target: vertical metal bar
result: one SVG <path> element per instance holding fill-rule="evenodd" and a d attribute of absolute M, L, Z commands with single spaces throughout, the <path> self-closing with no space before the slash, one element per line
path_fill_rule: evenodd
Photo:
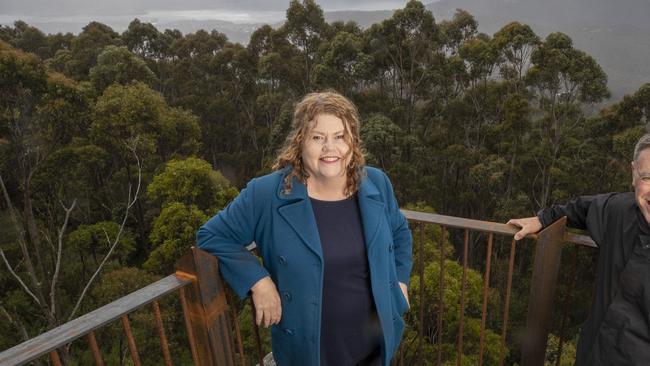
<path fill-rule="evenodd" d="M 516 250 L 516 242 L 513 237 L 511 244 L 509 261 L 507 279 L 506 291 L 506 295 L 504 309 L 500 351 L 499 366 L 503 365 L 505 353 L 505 346 L 507 330 L 509 314 L 509 310 L 513 275 Z"/>
<path fill-rule="evenodd" d="M 159 306 L 158 302 L 154 300 L 152 304 L 153 309 L 160 340 L 164 359 L 167 366 L 172 366 L 172 362 L 169 350 L 168 343 L 166 336 Z"/>
<path fill-rule="evenodd" d="M 442 349 L 443 327 L 444 303 L 444 275 L 445 271 L 444 269 L 445 257 L 444 246 L 446 230 L 446 226 L 441 226 L 440 244 L 439 249 L 440 247 L 440 266 L 439 295 L 437 323 L 438 333 L 438 355 L 437 364 L 441 366 L 442 360 Z"/>
<path fill-rule="evenodd" d="M 548 336 L 551 327 L 553 304 L 561 259 L 561 254 L 565 231 L 566 216 L 547 227 L 538 234 L 533 265 L 533 271 L 531 279 L 531 290 L 529 298 L 526 328 L 522 340 L 521 353 L 521 366 L 543 366 L 544 362 Z"/>
<path fill-rule="evenodd" d="M 51 360 L 54 365 L 55 366 L 60 366 L 62 365 L 58 354 L 57 350 L 54 350 L 49 353 Z"/>
<path fill-rule="evenodd" d="M 200 365 L 200 361 L 197 344 L 189 314 L 189 307 L 187 301 L 186 295 L 186 291 L 185 286 L 179 289 L 179 294 L 183 311 L 187 334 L 193 359 L 195 365 Z"/>
<path fill-rule="evenodd" d="M 559 334 L 559 341 L 557 353 L 556 366 L 560 366 L 562 357 L 565 325 L 568 317 L 568 314 L 572 304 L 573 286 L 570 291 L 568 291 L 564 302 L 564 306 L 562 319 Z M 573 249 L 572 258 L 571 275 L 570 273 L 571 283 L 576 283 L 576 272 L 577 262 L 578 246 L 574 244 Z"/>
<path fill-rule="evenodd" d="M 255 306 L 252 300 L 253 299 L 250 300 L 252 315 L 252 324 L 254 332 L 256 349 L 258 356 L 258 361 L 260 366 L 264 365 L 264 356 L 261 344 L 261 340 L 258 326 L 256 322 L 256 311 Z"/>
<path fill-rule="evenodd" d="M 479 366 L 483 366 L 483 360 L 485 341 L 485 329 L 487 314 L 487 305 L 488 297 L 491 266 L 492 247 L 493 243 L 494 233 L 489 233 L 488 237 L 488 241 L 486 257 L 486 268 L 484 277 L 483 294 L 482 313 L 480 333 L 480 343 L 479 362 Z"/>
<path fill-rule="evenodd" d="M 419 226 L 419 241 L 418 245 L 419 261 L 418 265 L 419 279 L 419 303 L 419 313 L 418 317 L 419 319 L 418 340 L 417 355 L 416 359 L 422 364 L 422 352 L 424 333 L 424 285 L 425 287 L 424 278 L 424 256 L 425 256 L 423 248 L 424 236 L 424 223 L 420 221 Z"/>
<path fill-rule="evenodd" d="M 230 307 L 232 311 L 232 314 L 234 325 L 238 350 L 240 357 L 240 361 L 242 366 L 246 366 L 242 339 L 238 316 L 234 300 L 233 301 L 232 291 L 227 291 L 227 300 Z"/>
<path fill-rule="evenodd" d="M 104 365 L 98 345 L 95 336 L 94 332 L 90 332 L 87 336 L 88 340 L 95 362 L 96 366 L 102 366 Z"/>
<path fill-rule="evenodd" d="M 135 340 L 132 333 L 129 320 L 127 314 L 121 317 L 123 329 L 127 338 L 128 345 L 133 362 L 135 366 L 140 366 L 141 364 L 136 345 Z"/>
<path fill-rule="evenodd" d="M 468 229 L 465 229 L 464 234 L 463 257 L 463 269 L 461 283 L 461 299 L 459 319 L 459 330 L 457 346 L 457 366 L 461 366 L 462 358 L 462 353 L 464 325 L 465 299 L 466 278 L 466 274 L 468 265 L 468 255 L 469 237 L 469 233 Z"/>

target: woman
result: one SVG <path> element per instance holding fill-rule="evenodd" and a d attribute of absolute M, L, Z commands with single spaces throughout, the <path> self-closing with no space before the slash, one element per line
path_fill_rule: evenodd
<path fill-rule="evenodd" d="M 408 308 L 407 287 L 412 266 L 412 238 L 406 220 L 399 210 L 389 179 L 377 168 L 365 167 L 359 132 L 359 120 L 356 108 L 348 99 L 336 92 L 311 93 L 296 105 L 292 131 L 274 166 L 275 172 L 252 180 L 233 202 L 198 230 L 198 246 L 219 258 L 221 274 L 241 298 L 251 294 L 256 310 L 256 323 L 271 327 L 273 356 L 278 365 L 388 365 L 400 341 L 404 327 L 402 315 Z M 257 244 L 263 265 L 244 248 L 253 240 Z"/>

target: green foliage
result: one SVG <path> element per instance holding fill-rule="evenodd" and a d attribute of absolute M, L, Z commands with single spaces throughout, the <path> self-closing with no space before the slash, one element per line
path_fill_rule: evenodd
<path fill-rule="evenodd" d="M 199 227 L 207 221 L 209 217 L 194 205 L 187 206 L 179 202 L 174 202 L 166 205 L 162 210 L 160 214 L 153 222 L 153 228 L 150 235 L 150 239 L 154 248 L 150 256 L 143 265 L 145 269 L 155 273 L 163 274 L 172 272 L 174 263 L 181 257 L 188 252 L 195 240 L 196 233 Z"/>
<path fill-rule="evenodd" d="M 107 254 L 118 233 L 120 228 L 117 223 L 109 221 L 105 221 L 89 225 L 81 225 L 69 234 L 67 242 L 71 250 L 85 254 L 90 253 L 96 267 Z M 135 241 L 132 234 L 128 230 L 121 233 L 119 240 L 111 257 L 117 260 L 123 265 L 135 248 Z"/>
<path fill-rule="evenodd" d="M 9 45 L 0 41 L 0 105 L 2 108 L 2 115 L 3 120 L 11 117 L 16 118 L 31 112 L 30 107 L 33 108 L 34 103 L 46 89 L 46 73 L 44 68 L 35 55 L 27 53 L 14 49 Z"/>
<path fill-rule="evenodd" d="M 139 81 L 125 86 L 116 84 L 109 86 L 97 101 L 94 110 L 94 115 L 90 133 L 96 143 L 111 152 L 128 159 L 129 152 L 126 144 L 135 145 L 142 154 L 151 154 L 158 153 L 164 161 L 176 155 L 190 155 L 196 152 L 199 145 L 200 128 L 197 120 L 191 113 L 178 109 L 169 107 L 161 95 Z"/>
<path fill-rule="evenodd" d="M 229 181 L 222 176 L 220 172 L 213 170 L 209 163 L 197 158 L 189 158 L 184 160 L 172 160 L 167 163 L 163 171 L 156 175 L 147 189 L 148 196 L 162 207 L 160 214 L 153 222 L 153 227 L 150 236 L 154 249 L 144 265 L 148 270 L 163 274 L 172 271 L 174 262 L 189 250 L 190 246 L 194 243 L 196 230 L 210 217 L 208 215 L 220 210 L 239 193 L 230 185 Z"/>
<path fill-rule="evenodd" d="M 98 22 L 91 22 L 83 28 L 82 32 L 76 37 L 72 41 L 70 45 L 70 59 L 65 65 L 66 70 L 70 74 L 66 74 L 76 79 L 87 80 L 88 78 L 90 69 L 96 64 L 98 56 L 106 46 L 119 44 L 119 35 L 108 26 Z"/>
<path fill-rule="evenodd" d="M 149 69 L 144 61 L 133 54 L 124 46 L 119 47 L 112 45 L 108 45 L 98 56 L 96 66 L 90 69 L 89 77 L 99 95 L 111 84 L 116 83 L 124 85 L 136 81 L 140 81 L 151 86 L 154 82 L 156 77 L 154 73 Z"/>
<path fill-rule="evenodd" d="M 401 140 L 404 135 L 401 129 L 388 118 L 380 114 L 375 114 L 362 124 L 361 132 L 361 136 L 368 154 L 367 159 L 369 163 L 385 169 L 391 166 L 395 162 L 399 161 Z"/>
<path fill-rule="evenodd" d="M 230 186 L 230 182 L 217 171 L 212 170 L 210 164 L 203 160 L 196 158 L 188 158 L 184 160 L 172 160 L 166 163 L 165 168 L 160 174 L 156 175 L 147 189 L 148 196 L 164 207 L 170 203 L 179 202 L 188 205 L 195 205 L 200 209 L 207 213 L 219 211 L 238 194 L 237 190 Z"/>
<path fill-rule="evenodd" d="M 544 365 L 547 366 L 558 365 L 557 362 L 559 346 L 560 341 L 558 336 L 551 333 L 549 335 L 547 348 L 546 357 Z M 561 361 L 559 365 L 564 366 L 570 366 L 575 364 L 576 346 L 575 342 L 570 340 L 563 340 L 562 349 Z"/>

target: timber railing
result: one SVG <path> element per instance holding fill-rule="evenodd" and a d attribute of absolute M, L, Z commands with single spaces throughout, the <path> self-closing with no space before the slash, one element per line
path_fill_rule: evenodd
<path fill-rule="evenodd" d="M 487 327 L 488 314 L 495 314 L 494 309 L 488 309 L 490 291 L 496 291 L 491 284 L 492 260 L 497 243 L 509 246 L 506 284 L 502 291 L 504 308 L 498 309 L 501 326 L 497 359 L 498 365 L 504 365 L 508 346 L 513 352 L 520 352 L 519 364 L 523 366 L 544 366 L 547 350 L 547 339 L 551 330 L 562 251 L 568 244 L 577 247 L 596 247 L 589 237 L 565 232 L 565 218 L 558 221 L 537 234 L 529 236 L 535 243 L 532 260 L 532 270 L 525 327 L 518 341 L 519 349 L 513 350 L 509 342 L 508 331 L 515 259 L 518 246 L 530 240 L 516 242 L 511 238 L 517 229 L 504 224 L 405 210 L 401 210 L 410 222 L 414 239 L 413 252 L 417 259 L 413 269 L 417 284 L 411 284 L 412 289 L 417 288 L 417 294 L 411 293 L 412 308 L 407 314 L 407 333 L 393 361 L 394 364 L 423 364 L 423 359 L 427 358 L 427 364 L 449 363 L 448 349 L 443 351 L 443 332 L 454 337 L 456 365 L 462 365 L 466 352 L 464 348 L 467 326 L 467 291 L 469 272 L 482 271 L 483 279 L 478 349 L 473 346 L 471 362 L 479 365 L 496 363 L 486 361 Z M 253 336 L 257 355 L 245 357 L 238 315 L 232 293 L 223 283 L 219 274 L 217 259 L 194 247 L 191 252 L 177 262 L 175 273 L 102 307 L 7 350 L 0 353 L 0 366 L 21 365 L 48 356 L 52 365 L 62 365 L 60 351 L 64 351 L 73 341 L 85 337 L 96 365 L 104 365 L 101 348 L 96 339 L 95 332 L 113 321 L 120 320 L 133 364 L 141 366 L 140 354 L 130 325 L 129 314 L 149 306 L 154 316 L 163 360 L 166 365 L 173 365 L 158 300 L 177 292 L 182 306 L 186 333 L 194 364 L 199 366 L 208 365 L 265 364 L 259 329 L 253 323 Z M 444 251 L 451 245 L 460 249 L 459 261 L 462 266 L 458 310 L 454 317 L 457 327 L 451 330 L 445 327 L 445 285 L 449 280 L 445 265 L 453 255 Z M 425 278 L 432 275 L 424 269 L 432 262 L 427 260 L 426 250 L 431 250 L 432 245 L 438 249 L 437 256 L 427 256 L 438 262 L 438 293 L 432 297 L 425 296 Z M 566 314 L 562 314 L 560 335 L 555 364 L 560 365 Z M 469 261 L 479 250 L 484 250 L 485 260 L 474 266 Z M 424 315 L 427 302 L 434 306 L 435 319 Z M 570 307 L 570 302 L 565 301 L 565 313 Z M 434 233 L 425 238 L 425 233 Z"/>

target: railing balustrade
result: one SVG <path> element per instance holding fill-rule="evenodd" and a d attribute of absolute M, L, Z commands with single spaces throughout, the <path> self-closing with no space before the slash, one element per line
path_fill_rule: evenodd
<path fill-rule="evenodd" d="M 96 342 L 95 331 L 120 318 L 133 364 L 141 365 L 141 358 L 131 328 L 128 314 L 149 305 L 154 316 L 164 362 L 170 366 L 172 361 L 158 300 L 174 292 L 178 292 L 183 311 L 189 345 L 194 365 L 245 365 L 251 363 L 263 364 L 265 355 L 259 331 L 253 322 L 253 332 L 257 355 L 245 357 L 240 325 L 232 292 L 226 288 L 219 275 L 217 259 L 195 247 L 191 252 L 177 262 L 175 273 L 111 303 L 0 353 L 0 366 L 22 365 L 48 355 L 52 364 L 61 365 L 61 359 L 58 352 L 77 339 L 85 337 L 96 365 L 103 365 L 101 345 Z M 507 247 L 508 259 L 506 282 L 503 292 L 503 309 L 498 309 L 501 317 L 498 364 L 503 365 L 506 359 L 513 280 L 518 243 L 511 238 L 517 230 L 510 226 L 503 224 L 406 210 L 402 210 L 411 224 L 414 240 L 414 272 L 418 277 L 417 294 L 410 293 L 419 303 L 413 303 L 408 317 L 416 320 L 406 328 L 417 327 L 416 338 L 404 338 L 393 361 L 395 365 L 420 364 L 426 358 L 429 364 L 442 364 L 444 355 L 442 341 L 445 330 L 445 284 L 449 277 L 445 263 L 449 258 L 445 248 L 449 243 L 462 250 L 460 257 L 462 268 L 458 309 L 458 328 L 454 330 L 456 365 L 463 364 L 467 325 L 467 289 L 471 267 L 470 256 L 472 246 L 485 250 L 485 259 L 480 264 L 483 275 L 477 365 L 486 364 L 486 350 L 488 325 L 489 301 L 493 271 L 492 262 L 498 242 Z M 564 218 L 531 237 L 536 241 L 535 245 L 525 330 L 520 338 L 520 364 L 524 366 L 544 365 L 548 337 L 552 324 L 552 313 L 563 248 L 567 245 L 578 247 L 596 247 L 589 237 L 566 232 Z M 438 251 L 438 293 L 432 298 L 425 297 L 426 277 L 425 229 L 430 226 L 439 227 L 431 238 Z M 435 324 L 424 315 L 428 302 L 436 309 L 435 326 L 436 334 L 425 334 L 425 324 Z M 567 317 L 565 312 L 562 316 L 556 365 L 560 365 L 563 343 L 562 335 Z M 424 352 L 427 345 L 433 346 L 434 354 Z M 565 301 L 564 312 L 570 309 Z"/>

